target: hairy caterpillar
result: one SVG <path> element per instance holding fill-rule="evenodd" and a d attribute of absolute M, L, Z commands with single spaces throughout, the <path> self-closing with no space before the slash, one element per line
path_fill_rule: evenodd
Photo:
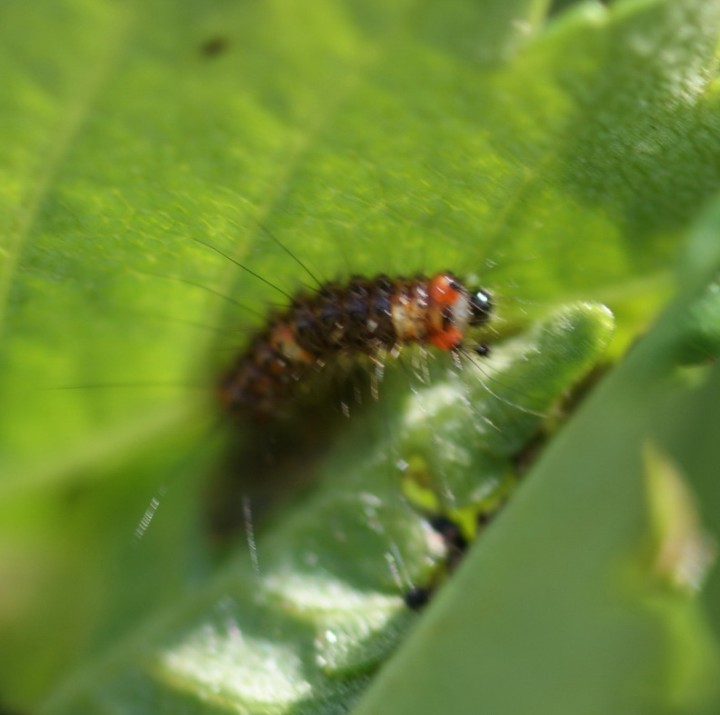
<path fill-rule="evenodd" d="M 373 355 L 382 350 L 391 351 L 408 344 L 429 344 L 442 351 L 461 350 L 467 330 L 487 323 L 492 310 L 492 299 L 488 292 L 479 288 L 468 288 L 450 272 L 442 272 L 430 277 L 396 278 L 380 275 L 370 279 L 354 276 L 347 285 L 326 282 L 315 293 L 297 295 L 288 309 L 271 315 L 266 326 L 257 334 L 220 382 L 218 394 L 221 404 L 230 411 L 264 417 L 275 415 L 291 394 L 294 387 L 318 367 L 338 356 L 360 354 Z M 477 352 L 487 352 L 486 346 L 478 346 Z"/>
<path fill-rule="evenodd" d="M 217 588 L 206 588 L 191 613 L 171 631 L 138 639 L 142 653 L 134 651 L 116 667 L 61 693 L 55 712 L 72 713 L 112 692 L 121 709 L 133 709 L 138 690 L 163 712 L 176 712 L 188 698 L 213 708 L 218 703 L 257 712 L 348 708 L 415 619 L 410 607 L 421 607 L 474 535 L 503 502 L 512 484 L 513 461 L 536 432 L 544 411 L 596 360 L 604 332 L 594 328 L 607 322 L 606 312 L 590 305 L 563 310 L 530 333 L 496 348 L 488 361 L 468 360 L 461 370 L 441 368 L 422 388 L 405 392 L 394 405 L 380 435 L 356 436 L 361 419 L 348 427 L 362 455 L 347 453 L 349 440 L 339 441 L 317 478 L 323 483 L 300 510 L 288 514 L 250 546 L 250 558 L 230 564 Z M 381 359 L 381 351 L 415 343 L 453 354 L 468 352 L 473 300 L 484 305 L 475 323 L 489 321 L 494 307 L 488 292 L 469 288 L 446 272 L 427 279 L 353 279 L 343 286 L 299 294 L 286 308 L 273 312 L 220 382 L 221 404 L 231 411 L 270 419 L 295 398 L 294 387 L 316 372 L 323 381 L 322 363 L 346 355 Z M 384 298 L 385 342 L 366 332 L 373 323 L 349 323 L 347 307 L 355 281 L 366 283 L 365 308 Z M 271 378 L 259 393 L 252 393 L 248 376 L 267 377 L 270 369 L 260 361 L 262 346 L 271 348 L 288 383 Z M 430 285 L 448 288 L 446 304 L 430 307 Z M 323 306 L 336 309 L 335 331 L 328 331 L 320 322 Z M 400 300 L 407 285 L 423 288 L 428 300 Z M 309 339 L 334 339 L 336 348 L 313 348 Z M 408 500 L 400 481 L 423 492 L 420 499 Z M 228 380 L 242 399 L 222 402 Z M 293 359 L 294 351 L 304 349 L 311 359 Z M 139 687 L 126 688 L 128 678 Z"/>

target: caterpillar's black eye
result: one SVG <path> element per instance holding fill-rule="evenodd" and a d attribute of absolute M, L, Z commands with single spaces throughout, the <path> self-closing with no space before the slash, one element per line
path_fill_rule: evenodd
<path fill-rule="evenodd" d="M 493 306 L 491 295 L 483 289 L 479 289 L 471 294 L 470 301 L 470 325 L 475 326 L 480 325 L 486 322 L 490 316 Z"/>

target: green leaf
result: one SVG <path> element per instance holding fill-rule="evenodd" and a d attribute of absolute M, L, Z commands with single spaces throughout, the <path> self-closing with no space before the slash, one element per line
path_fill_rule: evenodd
<path fill-rule="evenodd" d="M 512 471 L 515 454 L 535 435 L 544 413 L 570 385 L 586 373 L 606 347 L 614 324 L 605 308 L 581 303 L 557 312 L 530 335 L 506 343 L 484 367 L 472 365 L 402 397 L 386 439 L 375 438 L 373 446 L 359 455 L 357 444 L 367 444 L 367 435 L 358 434 L 356 426 L 329 457 L 315 495 L 276 524 L 271 532 L 258 540 L 253 556 L 233 561 L 213 584 L 176 606 L 162 624 L 153 623 L 102 661 L 92 664 L 42 708 L 44 712 L 73 713 L 98 711 L 103 701 L 124 712 L 143 712 L 150 701 L 154 712 L 175 712 L 180 705 L 188 712 L 332 712 L 348 705 L 416 618 L 402 599 L 411 586 L 429 584 L 443 563 L 443 550 L 422 518 L 404 498 L 399 485 L 404 469 L 397 466 L 434 453 L 445 456 L 427 464 L 440 490 L 458 494 L 468 477 L 457 466 L 457 455 L 475 479 L 475 492 L 465 495 L 465 508 L 486 503 L 488 494 L 497 491 L 502 475 Z M 547 359 L 546 355 L 564 355 L 561 366 Z M 505 394 L 488 394 L 487 380 Z M 427 434 L 438 422 L 450 429 Z M 492 442 L 498 431 L 505 437 L 500 447 Z"/>
<path fill-rule="evenodd" d="M 219 561 L 203 523 L 206 479 L 222 450 L 209 386 L 263 318 L 217 296 L 222 293 L 260 313 L 286 298 L 195 239 L 211 243 L 291 295 L 310 278 L 271 238 L 275 237 L 321 279 L 343 279 L 352 274 L 429 272 L 447 268 L 482 279 L 498 303 L 497 335 L 512 334 L 569 300 L 601 301 L 613 309 L 619 328 L 611 353 L 617 357 L 653 317 L 673 289 L 673 260 L 687 227 L 718 186 L 720 137 L 714 76 L 720 5 L 706 0 L 629 0 L 606 7 L 587 1 L 545 20 L 543 2 L 385 2 L 362 0 L 266 3 L 85 0 L 5 3 L 0 24 L 0 251 L 0 661 L 0 693 L 13 703 L 32 708 L 107 651 L 126 652 L 121 644 L 190 593 L 207 594 Z M 694 336 L 678 358 L 689 362 L 716 346 L 710 298 L 693 308 Z M 369 453 L 384 429 L 381 421 L 356 435 L 355 454 Z"/>
<path fill-rule="evenodd" d="M 454 713 L 476 713 L 479 700 L 493 713 L 716 712 L 720 702 L 718 632 L 717 568 L 712 572 L 705 609 L 697 596 L 715 552 L 718 535 L 717 441 L 712 437 L 718 423 L 718 366 L 699 368 L 691 383 L 676 361 L 696 336 L 686 318 L 705 300 L 707 283 L 716 284 L 720 261 L 716 237 L 720 221 L 720 204 L 697 230 L 694 243 L 701 245 L 702 260 L 684 274 L 684 292 L 556 440 L 530 476 L 528 484 L 503 513 L 497 528 L 483 537 L 425 619 L 380 677 L 357 712 L 434 713 L 450 704 Z M 691 494 L 696 488 L 703 499 L 697 502 Z"/>

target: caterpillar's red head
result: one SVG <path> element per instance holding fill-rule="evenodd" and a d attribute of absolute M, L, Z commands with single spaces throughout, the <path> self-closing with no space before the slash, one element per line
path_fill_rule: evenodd
<path fill-rule="evenodd" d="M 482 289 L 467 289 L 452 273 L 447 272 L 434 275 L 428 283 L 429 305 L 428 341 L 439 349 L 445 351 L 453 350 L 461 345 L 468 328 L 481 325 L 489 319 L 493 306 L 490 294 Z"/>

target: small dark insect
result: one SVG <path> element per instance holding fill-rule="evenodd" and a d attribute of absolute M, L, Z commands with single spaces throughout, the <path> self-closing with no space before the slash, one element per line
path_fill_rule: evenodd
<path fill-rule="evenodd" d="M 430 602 L 443 576 L 455 570 L 466 554 L 469 544 L 462 532 L 461 527 L 450 517 L 443 515 L 437 515 L 432 517 L 427 517 L 427 522 L 434 531 L 441 536 L 445 545 L 446 553 L 443 566 L 443 571 L 437 573 L 432 581 L 422 586 L 414 587 L 405 593 L 404 600 L 410 610 L 420 610 Z M 487 515 L 482 515 L 483 520 Z"/>
<path fill-rule="evenodd" d="M 430 277 L 396 278 L 380 275 L 373 278 L 353 277 L 347 284 L 325 283 L 316 292 L 297 295 L 286 310 L 271 314 L 264 328 L 258 332 L 219 383 L 218 397 L 222 406 L 234 414 L 262 419 L 272 419 L 284 413 L 292 402 L 295 389 L 321 368 L 338 358 L 362 355 L 378 359 L 381 354 L 410 344 L 431 345 L 444 352 L 459 352 L 465 349 L 464 340 L 469 329 L 486 323 L 492 311 L 492 298 L 486 290 L 467 287 L 450 272 L 443 272 Z M 488 354 L 483 345 L 470 348 L 478 355 Z"/>

